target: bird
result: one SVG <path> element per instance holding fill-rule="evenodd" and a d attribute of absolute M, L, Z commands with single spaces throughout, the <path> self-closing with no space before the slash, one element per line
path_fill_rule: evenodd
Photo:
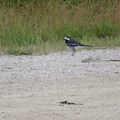
<path fill-rule="evenodd" d="M 65 44 L 71 49 L 72 49 L 72 56 L 76 53 L 76 49 L 78 48 L 89 47 L 93 47 L 90 45 L 86 45 L 82 44 L 79 42 L 78 42 L 69 36 L 67 36 L 63 39 L 65 40 Z"/>

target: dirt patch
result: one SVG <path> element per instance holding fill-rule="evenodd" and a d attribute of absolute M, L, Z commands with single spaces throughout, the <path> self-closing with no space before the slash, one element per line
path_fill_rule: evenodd
<path fill-rule="evenodd" d="M 87 51 L 77 52 L 76 56 L 71 56 L 71 53 L 67 52 L 63 53 L 58 53 L 50 54 L 46 56 L 1 56 L 0 59 L 0 119 L 3 120 L 56 120 L 89 120 L 120 120 L 120 61 L 120 49 L 104 49 L 106 50 Z"/>

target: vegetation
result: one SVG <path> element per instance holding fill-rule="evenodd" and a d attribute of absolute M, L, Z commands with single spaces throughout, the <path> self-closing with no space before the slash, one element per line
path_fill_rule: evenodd
<path fill-rule="evenodd" d="M 92 44 L 96 47 L 113 47 L 120 46 L 120 4 L 119 0 L 63 0 L 1 0 L 0 5 L 0 54 L 11 54 L 18 55 L 41 54 L 46 54 L 52 52 L 65 50 L 64 40 L 64 36 L 69 35 L 84 43 L 88 44 Z"/>

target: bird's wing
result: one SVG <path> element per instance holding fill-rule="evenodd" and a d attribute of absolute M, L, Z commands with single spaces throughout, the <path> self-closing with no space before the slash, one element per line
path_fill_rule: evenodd
<path fill-rule="evenodd" d="M 79 42 L 72 39 L 73 44 L 77 45 L 78 46 L 84 46 L 88 47 L 92 47 L 94 46 L 82 44 Z"/>
<path fill-rule="evenodd" d="M 72 39 L 71 42 L 76 45 L 79 46 L 83 45 L 79 42 Z"/>

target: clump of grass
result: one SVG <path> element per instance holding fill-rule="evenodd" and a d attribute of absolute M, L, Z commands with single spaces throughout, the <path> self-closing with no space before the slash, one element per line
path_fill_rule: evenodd
<path fill-rule="evenodd" d="M 49 0 L 45 1 L 43 0 L 37 1 L 39 0 L 26 0 L 18 1 L 13 0 L 11 1 L 7 0 L 0 3 L 0 53 L 3 54 L 25 55 L 32 54 L 47 54 L 51 52 L 61 51 L 65 49 L 64 40 L 64 36 L 69 35 L 84 43 L 89 44 L 94 44 L 94 46 L 105 46 L 107 47 L 120 46 L 120 41 L 119 37 L 120 33 L 120 16 L 119 18 L 120 8 L 119 10 L 120 3 L 116 0 L 114 2 L 110 1 L 108 2 L 104 0 L 102 1 L 94 2 L 78 0 L 72 1 L 74 0 L 55 0 L 57 1 Z"/>
<path fill-rule="evenodd" d="M 109 22 L 105 22 L 105 21 L 98 24 L 99 25 L 94 26 L 94 30 L 93 28 L 95 36 L 99 38 L 107 38 L 105 37 L 109 38 L 114 37 L 112 38 L 118 37 L 119 32 L 119 28 L 113 24 Z"/>
<path fill-rule="evenodd" d="M 24 48 L 25 47 L 18 48 L 20 47 L 16 48 L 17 47 L 13 48 L 15 47 L 12 48 L 8 48 L 6 52 L 10 55 L 32 55 L 33 52 L 32 49 Z"/>

